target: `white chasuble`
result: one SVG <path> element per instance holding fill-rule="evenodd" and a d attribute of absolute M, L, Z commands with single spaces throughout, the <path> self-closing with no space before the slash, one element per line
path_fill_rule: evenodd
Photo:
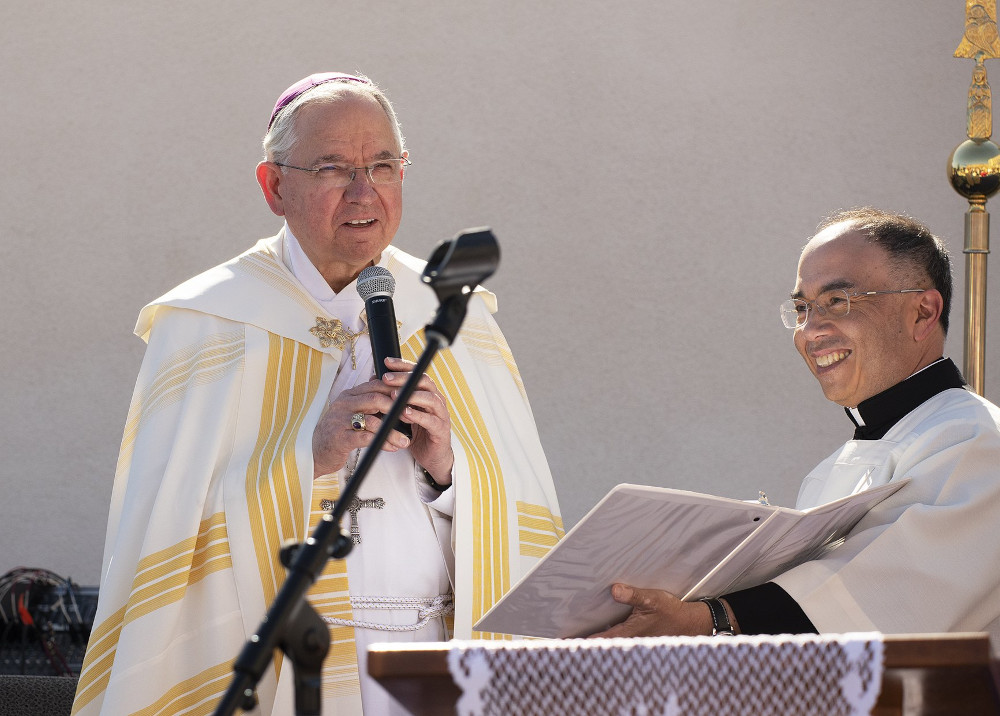
<path fill-rule="evenodd" d="M 186 282 L 142 310 L 135 332 L 148 343 L 125 427 L 112 496 L 98 609 L 74 705 L 74 714 L 209 714 L 230 683 L 234 658 L 257 627 L 285 578 L 277 550 L 286 540 L 304 540 L 325 499 L 336 499 L 347 471 L 313 482 L 312 431 L 350 357 L 350 346 L 322 345 L 319 319 L 334 320 L 283 264 L 281 233 L 232 260 Z M 379 497 L 406 516 L 387 525 L 388 510 L 358 510 L 361 543 L 345 564 L 332 561 L 310 592 L 310 600 L 324 616 L 385 624 L 415 624 L 417 610 L 350 609 L 350 597 L 432 597 L 448 592 L 450 571 L 455 601 L 454 634 L 461 638 L 504 638 L 470 631 L 473 623 L 563 534 L 554 489 L 516 366 L 492 315 L 493 295 L 477 290 L 458 339 L 434 361 L 429 372 L 449 402 L 456 456 L 453 487 L 438 498 L 422 488 L 408 451 L 380 455 L 359 497 Z M 412 632 L 378 632 L 330 624 L 331 651 L 324 665 L 324 713 L 358 713 L 358 651 L 373 640 L 441 638 L 444 629 L 439 618 Z M 415 361 L 423 346 L 422 330 L 438 306 L 433 293 L 419 281 L 424 263 L 390 247 L 381 261 L 396 277 L 395 305 L 404 357 Z M 260 714 L 293 714 L 290 665 L 279 652 L 259 685 Z M 381 567 L 395 559 L 418 560 L 431 567 L 398 573 Z M 384 552 L 404 533 L 413 548 L 394 557 Z M 372 370 L 367 347 L 353 378 Z"/>

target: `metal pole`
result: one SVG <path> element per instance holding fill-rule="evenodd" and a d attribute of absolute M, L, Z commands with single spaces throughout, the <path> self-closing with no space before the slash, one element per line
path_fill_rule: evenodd
<path fill-rule="evenodd" d="M 965 235 L 966 275 L 964 344 L 965 348 L 964 361 L 964 375 L 971 388 L 980 395 L 984 395 L 985 369 L 985 342 L 987 274 L 987 255 L 989 251 L 989 213 L 983 209 L 976 211 L 974 207 L 965 214 Z"/>

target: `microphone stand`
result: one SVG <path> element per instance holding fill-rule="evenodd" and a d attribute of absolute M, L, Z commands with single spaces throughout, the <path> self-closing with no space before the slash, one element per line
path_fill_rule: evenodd
<path fill-rule="evenodd" d="M 437 294 L 440 305 L 434 320 L 425 327 L 426 347 L 370 444 L 363 453 L 341 496 L 304 543 L 282 547 L 279 558 L 287 570 L 287 576 L 257 631 L 246 643 L 234 663 L 232 680 L 214 712 L 215 716 L 230 716 L 239 708 L 248 711 L 256 706 L 255 690 L 273 656 L 274 648 L 281 648 L 294 668 L 295 716 L 319 716 L 321 712 L 321 666 L 329 649 L 329 632 L 326 624 L 305 599 L 306 592 L 320 574 L 329 558 L 345 559 L 354 544 L 339 527 L 343 517 L 421 378 L 440 348 L 449 346 L 461 327 L 473 289 L 495 271 L 499 258 L 499 247 L 489 228 L 467 230 L 436 248 L 421 277 Z"/>

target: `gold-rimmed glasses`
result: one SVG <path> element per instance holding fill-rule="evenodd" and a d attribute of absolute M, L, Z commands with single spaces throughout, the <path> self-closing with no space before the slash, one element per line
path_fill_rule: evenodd
<path fill-rule="evenodd" d="M 301 167 L 275 161 L 274 164 L 280 167 L 311 173 L 318 180 L 331 187 L 346 187 L 354 181 L 359 171 L 363 172 L 372 185 L 379 185 L 396 184 L 402 181 L 402 167 L 412 165 L 411 161 L 405 157 L 381 159 L 361 167 L 355 167 L 338 164 L 324 164 L 313 168 Z"/>
<path fill-rule="evenodd" d="M 925 289 L 912 289 L 869 291 L 850 293 L 844 289 L 830 289 L 822 293 L 815 299 L 811 301 L 797 298 L 791 298 L 783 302 L 779 307 L 782 322 L 789 329 L 799 328 L 807 322 L 810 309 L 816 310 L 818 314 L 822 316 L 829 315 L 835 318 L 843 317 L 849 314 L 852 300 L 877 295 L 925 292 Z"/>

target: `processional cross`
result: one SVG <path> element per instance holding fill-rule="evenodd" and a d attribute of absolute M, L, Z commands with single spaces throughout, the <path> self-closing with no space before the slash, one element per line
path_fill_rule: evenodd
<path fill-rule="evenodd" d="M 966 0 L 966 21 L 962 40 L 954 53 L 954 57 L 974 59 L 975 63 L 967 103 L 967 139 L 955 149 L 949 161 L 948 174 L 953 188 L 970 202 L 965 221 L 966 286 L 965 291 L 965 356 L 963 374 L 972 389 L 982 396 L 985 384 L 986 266 L 989 249 L 989 214 L 986 208 L 987 199 L 1000 189 L 1000 147 L 992 141 L 992 100 L 984 60 L 1000 58 L 1000 37 L 996 20 L 996 0 Z"/>

